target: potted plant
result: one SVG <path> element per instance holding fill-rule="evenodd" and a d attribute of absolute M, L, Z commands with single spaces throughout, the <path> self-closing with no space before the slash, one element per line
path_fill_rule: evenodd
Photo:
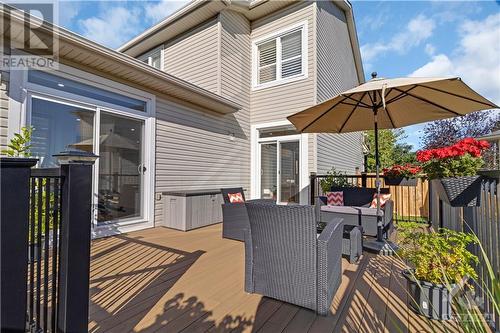
<path fill-rule="evenodd" d="M 326 177 L 321 179 L 320 181 L 320 185 L 323 193 L 325 193 L 331 191 L 331 188 L 334 187 L 338 188 L 345 187 L 353 187 L 353 186 L 349 181 L 345 173 L 338 171 L 333 167 L 332 167 L 330 171 L 327 172 L 327 176 Z"/>
<path fill-rule="evenodd" d="M 480 206 L 480 196 L 482 177 L 476 174 L 484 163 L 481 153 L 489 147 L 489 143 L 485 141 L 479 141 L 472 138 L 466 138 L 453 145 L 447 147 L 420 151 L 417 152 L 417 160 L 422 163 L 422 168 L 428 179 L 432 181 L 432 185 L 436 188 L 441 198 L 453 207 Z"/>
<path fill-rule="evenodd" d="M 383 169 L 384 177 L 384 181 L 386 185 L 397 186 L 417 186 L 418 177 L 421 175 L 422 169 L 419 165 L 408 164 L 402 165 L 393 165 L 392 167 Z"/>
<path fill-rule="evenodd" d="M 447 229 L 441 229 L 437 232 L 418 231 L 414 225 L 409 226 L 398 226 L 399 240 L 399 247 L 398 254 L 408 263 L 409 268 L 401 272 L 407 281 L 408 292 L 410 297 L 410 306 L 412 310 L 431 319 L 448 320 L 452 315 L 452 299 L 462 285 L 467 284 L 468 279 L 478 277 L 473 266 L 479 259 L 466 249 L 468 245 L 476 242 L 474 235 L 462 232 L 458 232 Z"/>

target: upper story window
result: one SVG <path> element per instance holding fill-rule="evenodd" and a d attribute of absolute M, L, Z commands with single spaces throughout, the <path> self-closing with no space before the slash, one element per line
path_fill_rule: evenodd
<path fill-rule="evenodd" d="M 138 59 L 144 62 L 149 65 L 158 69 L 162 69 L 162 55 L 163 47 L 161 46 L 159 47 L 154 49 L 138 57 Z"/>
<path fill-rule="evenodd" d="M 293 81 L 307 77 L 307 21 L 265 37 L 253 42 L 253 73 L 252 77 L 254 90 L 272 86 Z"/>

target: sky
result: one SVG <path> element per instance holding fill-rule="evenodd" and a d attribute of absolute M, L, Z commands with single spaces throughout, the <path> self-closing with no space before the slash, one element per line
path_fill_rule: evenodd
<path fill-rule="evenodd" d="M 411 76 L 459 76 L 470 86 L 498 105 L 500 105 L 500 1 L 352 1 L 365 75 L 368 80 L 372 72 L 376 71 L 379 77 L 389 78 Z M 116 48 L 183 6 L 187 1 L 60 1 L 59 6 L 59 24 L 83 36 L 112 48 Z M 404 128 L 408 137 L 404 141 L 413 145 L 415 150 L 421 147 L 420 138 L 424 124 Z"/>

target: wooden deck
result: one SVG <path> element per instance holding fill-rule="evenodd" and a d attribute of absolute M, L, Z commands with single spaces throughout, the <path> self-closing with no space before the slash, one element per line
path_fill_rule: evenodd
<path fill-rule="evenodd" d="M 301 332 L 457 332 L 454 323 L 447 323 L 446 328 L 438 322 L 431 322 L 408 311 L 405 281 L 400 276 L 401 265 L 395 258 L 365 254 L 359 264 L 350 264 L 343 259 L 343 280 L 331 306 L 332 315 L 324 317 L 315 315 L 312 311 L 255 294 L 246 294 L 243 288 L 244 252 L 243 243 L 221 238 L 221 225 L 215 225 L 188 232 L 183 232 L 162 228 L 155 228 L 94 241 L 92 247 L 89 332 Z"/>

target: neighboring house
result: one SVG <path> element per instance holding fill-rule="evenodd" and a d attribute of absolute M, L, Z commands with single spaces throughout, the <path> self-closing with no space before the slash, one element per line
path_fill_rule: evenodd
<path fill-rule="evenodd" d="M 308 203 L 309 175 L 314 172 L 323 174 L 333 166 L 340 170 L 352 173 L 363 165 L 362 134 L 298 134 L 287 120 L 287 116 L 334 96 L 363 82 L 363 73 L 351 5 L 346 1 L 207 1 L 194 1 L 115 51 L 106 48 L 63 29 L 58 29 L 60 68 L 57 72 L 25 71 L 1 71 L 0 138 L 2 146 L 24 125 L 34 125 L 33 150 L 45 168 L 54 165 L 52 154 L 68 148 L 92 151 L 99 155 L 95 173 L 96 233 L 103 234 L 135 230 L 161 224 L 164 217 L 163 192 L 193 189 L 215 189 L 232 186 L 243 186 L 251 198 L 272 197 L 281 202 Z"/>

